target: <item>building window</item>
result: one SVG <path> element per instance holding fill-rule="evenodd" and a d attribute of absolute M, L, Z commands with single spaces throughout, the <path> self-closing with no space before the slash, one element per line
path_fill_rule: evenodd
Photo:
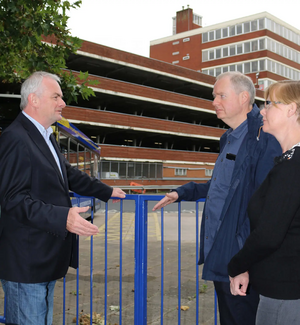
<path fill-rule="evenodd" d="M 244 72 L 245 74 L 250 73 L 250 62 L 246 62 L 245 64 L 244 62 Z"/>
<path fill-rule="evenodd" d="M 239 35 L 237 34 L 242 34 L 242 24 L 237 24 L 236 29 L 236 34 Z"/>
<path fill-rule="evenodd" d="M 259 30 L 261 30 L 265 28 L 265 18 L 261 18 L 260 20 L 259 18 Z"/>
<path fill-rule="evenodd" d="M 251 42 L 252 44 L 251 43 L 252 47 L 252 52 L 259 50 L 258 49 L 258 41 L 256 40 Z"/>
<path fill-rule="evenodd" d="M 245 22 L 244 25 L 244 33 L 249 33 L 250 31 L 250 22 Z"/>
<path fill-rule="evenodd" d="M 189 60 L 191 58 L 189 57 L 191 56 L 187 55 L 183 57 L 183 60 Z"/>
<path fill-rule="evenodd" d="M 177 52 L 173 52 L 172 55 L 178 55 L 179 53 L 179 51 L 175 51 Z"/>
<path fill-rule="evenodd" d="M 191 40 L 190 39 L 188 36 L 188 38 L 184 38 L 183 41 L 183 42 L 187 42 Z"/>
<path fill-rule="evenodd" d="M 203 33 L 202 36 L 202 42 L 204 43 L 208 41 L 208 33 L 206 32 L 207 33 Z"/>
<path fill-rule="evenodd" d="M 177 60 L 175 61 L 173 61 L 172 64 L 178 64 L 180 62 Z"/>
<path fill-rule="evenodd" d="M 236 54 L 236 52 L 235 45 L 231 45 L 230 48 L 230 56 L 232 56 Z"/>
<path fill-rule="evenodd" d="M 235 36 L 235 24 L 234 26 L 230 26 L 229 31 L 230 29 L 230 34 L 228 35 L 233 36 Z"/>
<path fill-rule="evenodd" d="M 221 29 L 217 29 L 219 30 L 216 30 L 216 39 L 221 39 Z"/>
<path fill-rule="evenodd" d="M 239 44 L 237 44 L 237 54 L 242 54 L 243 52 L 243 44 L 241 43 Z"/>
<path fill-rule="evenodd" d="M 257 30 L 257 20 L 253 20 L 255 21 L 251 21 L 251 30 L 252 32 Z"/>
<path fill-rule="evenodd" d="M 213 169 L 205 169 L 205 176 L 210 176 L 211 177 L 213 173 Z"/>
<path fill-rule="evenodd" d="M 264 39 L 259 39 L 259 49 L 261 50 L 265 49 L 265 39 L 263 38 Z"/>
<path fill-rule="evenodd" d="M 179 41 L 176 41 L 171 44 L 175 45 L 179 44 Z"/>
<path fill-rule="evenodd" d="M 245 42 L 244 45 L 244 53 L 249 53 L 250 51 L 250 42 Z"/>
<path fill-rule="evenodd" d="M 185 168 L 175 168 L 175 176 L 186 176 L 187 173 L 187 169 Z"/>
<path fill-rule="evenodd" d="M 223 50 L 223 57 L 227 57 L 228 55 L 228 47 L 224 47 Z"/>
<path fill-rule="evenodd" d="M 228 37 L 228 28 L 229 27 L 225 28 L 222 29 L 223 37 L 224 38 Z"/>

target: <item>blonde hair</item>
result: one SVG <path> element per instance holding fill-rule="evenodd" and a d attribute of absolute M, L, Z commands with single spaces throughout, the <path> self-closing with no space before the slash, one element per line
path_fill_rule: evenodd
<path fill-rule="evenodd" d="M 282 80 L 284 81 L 279 81 L 270 85 L 265 91 L 264 98 L 265 96 L 265 100 L 269 98 L 270 100 L 274 102 L 275 100 L 287 105 L 293 103 L 295 103 L 297 107 L 296 111 L 298 115 L 298 119 L 297 120 L 299 124 L 300 122 L 300 81 L 290 80 Z M 277 106 L 276 104 L 273 106 Z"/>

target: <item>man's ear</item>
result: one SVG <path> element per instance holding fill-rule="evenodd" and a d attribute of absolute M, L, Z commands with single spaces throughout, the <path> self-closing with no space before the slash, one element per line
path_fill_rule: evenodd
<path fill-rule="evenodd" d="M 38 98 L 36 94 L 34 93 L 30 93 L 28 96 L 28 102 L 31 106 L 36 107 L 36 106 L 38 102 Z"/>
<path fill-rule="evenodd" d="M 242 91 L 240 94 L 241 105 L 242 104 L 249 103 L 249 97 L 250 97 L 248 92 L 246 91 Z"/>

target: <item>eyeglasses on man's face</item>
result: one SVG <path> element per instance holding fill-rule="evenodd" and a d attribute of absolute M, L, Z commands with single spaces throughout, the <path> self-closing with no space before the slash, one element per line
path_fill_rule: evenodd
<path fill-rule="evenodd" d="M 272 105 L 281 104 L 281 102 L 279 101 L 274 101 L 266 100 L 264 104 L 264 107 L 267 109 L 271 107 Z"/>

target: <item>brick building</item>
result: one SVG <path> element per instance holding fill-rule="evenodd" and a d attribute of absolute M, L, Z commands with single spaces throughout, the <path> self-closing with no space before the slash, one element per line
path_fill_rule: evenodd
<path fill-rule="evenodd" d="M 169 62 L 141 56 L 89 42 L 83 41 L 82 48 L 68 59 L 67 66 L 74 71 L 89 71 L 90 78 L 98 80 L 98 85 L 94 86 L 95 96 L 88 101 L 80 99 L 77 104 L 66 106 L 62 115 L 101 147 L 101 160 L 100 164 L 101 178 L 111 185 L 124 186 L 133 181 L 145 185 L 180 185 L 192 180 L 202 183 L 210 178 L 219 150 L 219 138 L 226 130 L 226 125 L 216 117 L 212 104 L 212 91 L 215 78 L 211 73 L 200 73 L 196 69 Z M 4 103 L 0 101 L 0 126 L 5 124 L 5 116 L 10 115 L 13 107 L 19 108 L 16 99 L 11 98 Z M 18 93 L 16 89 L 12 90 L 6 85 L 0 83 L 0 94 Z M 259 106 L 263 101 L 263 92 L 257 89 L 256 100 Z M 211 62 L 206 62 L 206 69 L 217 69 L 210 66 Z M 178 37 L 189 32 L 173 35 Z M 192 62 L 192 58 L 183 62 Z"/>
<path fill-rule="evenodd" d="M 266 12 L 261 13 L 205 27 L 202 27 L 202 17 L 193 13 L 191 7 L 177 12 L 173 20 L 173 35 L 160 39 L 152 41 L 150 47 L 150 57 L 201 72 L 213 76 L 228 71 L 239 71 L 250 76 L 260 89 L 264 89 L 274 81 L 284 79 L 300 80 L 300 31 L 294 27 Z"/>
<path fill-rule="evenodd" d="M 146 185 L 179 185 L 192 180 L 200 182 L 205 181 L 210 178 L 219 149 L 219 139 L 226 129 L 226 125 L 221 121 L 217 119 L 212 104 L 212 90 L 215 78 L 206 74 L 165 62 L 125 52 L 90 42 L 84 42 L 81 49 L 77 54 L 70 57 L 67 64 L 73 71 L 88 70 L 92 79 L 97 79 L 99 83 L 94 89 L 96 96 L 87 101 L 80 100 L 76 106 L 70 106 L 65 108 L 63 113 L 65 117 L 87 135 L 101 147 L 101 177 L 106 179 L 107 184 L 126 185 L 133 181 Z M 263 100 L 263 93 L 258 90 L 256 99 L 259 105 Z"/>

